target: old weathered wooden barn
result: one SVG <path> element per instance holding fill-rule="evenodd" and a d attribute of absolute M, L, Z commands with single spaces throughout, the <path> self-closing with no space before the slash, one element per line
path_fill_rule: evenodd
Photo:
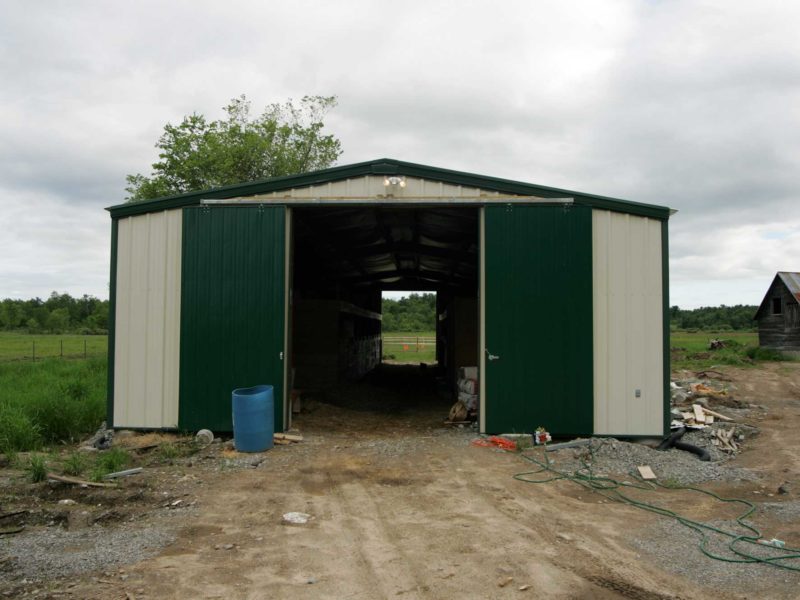
<path fill-rule="evenodd" d="M 774 278 L 754 318 L 758 322 L 759 343 L 761 347 L 785 351 L 800 352 L 800 273 L 794 272 L 778 272 Z"/>
<path fill-rule="evenodd" d="M 115 427 L 231 430 L 230 390 L 266 382 L 276 387 L 276 428 L 286 427 L 289 419 L 287 387 L 293 374 L 296 386 L 326 385 L 344 374 L 361 374 L 380 360 L 380 302 L 382 290 L 436 290 L 439 326 L 438 358 L 452 376 L 457 366 L 479 366 L 479 420 L 481 432 L 530 431 L 540 425 L 559 435 L 660 436 L 669 430 L 668 280 L 668 208 L 387 159 L 379 160 L 110 208 L 112 226 L 108 420 Z"/>

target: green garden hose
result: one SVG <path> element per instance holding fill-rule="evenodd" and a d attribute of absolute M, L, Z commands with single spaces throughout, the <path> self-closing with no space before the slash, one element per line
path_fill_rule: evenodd
<path fill-rule="evenodd" d="M 780 548 L 758 542 L 762 538 L 760 530 L 743 521 L 756 510 L 755 505 L 747 500 L 724 498 L 712 492 L 691 486 L 675 486 L 646 481 L 634 474 L 635 483 L 621 481 L 608 477 L 594 475 L 592 468 L 594 460 L 594 447 L 589 444 L 589 459 L 581 461 L 583 466 L 571 473 L 558 470 L 550 462 L 544 449 L 544 462 L 531 455 L 521 454 L 524 459 L 537 465 L 538 469 L 515 474 L 514 478 L 522 482 L 538 484 L 564 480 L 577 484 L 611 501 L 618 502 L 655 513 L 672 519 L 701 535 L 699 549 L 705 555 L 716 560 L 734 563 L 762 563 L 789 570 L 800 572 L 800 564 L 787 564 L 787 561 L 797 561 L 800 557 L 800 549 L 784 547 Z M 736 518 L 736 522 L 753 535 L 743 535 L 684 517 L 674 511 L 630 497 L 623 492 L 624 488 L 652 491 L 662 488 L 667 489 L 688 490 L 709 496 L 723 503 L 738 503 L 747 508 Z M 713 532 L 731 539 L 727 547 L 736 558 L 717 554 L 708 549 L 709 536 L 707 532 Z M 772 552 L 773 556 L 757 556 L 745 550 L 750 544 Z"/>

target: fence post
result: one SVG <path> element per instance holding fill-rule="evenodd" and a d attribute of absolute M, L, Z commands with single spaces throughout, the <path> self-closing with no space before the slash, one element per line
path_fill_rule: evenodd
<path fill-rule="evenodd" d="M 32 341 L 32 359 L 34 363 L 36 359 L 35 350 L 35 341 L 36 340 Z"/>
<path fill-rule="evenodd" d="M 63 339 L 61 339 L 60 342 L 60 357 L 63 358 Z"/>
<path fill-rule="evenodd" d="M 417 335 L 416 340 L 416 352 L 418 353 L 420 348 L 419 347 L 419 338 Z"/>
<path fill-rule="evenodd" d="M 84 339 L 84 359 L 88 358 L 87 357 L 87 341 L 88 340 Z"/>

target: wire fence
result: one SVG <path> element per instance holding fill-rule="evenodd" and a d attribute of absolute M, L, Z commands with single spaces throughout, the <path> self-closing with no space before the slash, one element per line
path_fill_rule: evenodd
<path fill-rule="evenodd" d="M 0 338 L 0 362 L 27 361 L 35 362 L 47 359 L 59 358 L 64 359 L 86 359 L 92 357 L 107 356 L 107 336 L 78 336 L 9 335 L 3 334 Z"/>
<path fill-rule="evenodd" d="M 418 336 L 383 336 L 383 347 L 384 353 L 391 351 L 404 352 L 418 352 L 435 349 L 436 337 Z"/>

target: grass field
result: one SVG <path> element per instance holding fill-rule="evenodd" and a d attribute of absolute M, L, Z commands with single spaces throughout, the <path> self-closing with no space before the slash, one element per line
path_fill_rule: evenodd
<path fill-rule="evenodd" d="M 106 335 L 43 335 L 0 332 L 0 361 L 33 360 L 34 349 L 36 360 L 55 357 L 74 358 L 83 358 L 85 351 L 87 356 L 97 357 L 106 355 L 108 342 Z"/>
<path fill-rule="evenodd" d="M 0 333 L 0 452 L 31 450 L 54 444 L 76 440 L 94 431 L 105 417 L 107 360 L 106 355 L 107 336 L 53 336 Z M 670 340 L 672 369 L 700 369 L 718 365 L 752 366 L 759 361 L 782 359 L 777 354 L 757 348 L 757 334 L 752 332 L 673 332 Z M 391 361 L 414 363 L 433 363 L 435 359 L 435 344 L 429 341 L 417 343 L 418 338 L 435 339 L 434 332 L 387 332 L 383 338 L 406 338 L 400 343 L 384 342 L 384 357 Z M 724 339 L 727 346 L 723 350 L 710 351 L 708 347 L 711 339 Z M 35 340 L 37 349 L 37 362 L 32 362 L 32 344 Z M 40 356 L 60 357 L 62 339 L 65 358 L 47 358 L 40 360 Z M 84 339 L 87 346 L 88 360 L 82 360 Z"/>
<path fill-rule="evenodd" d="M 759 361 L 790 360 L 776 352 L 758 347 L 758 334 L 754 332 L 728 331 L 720 332 L 690 332 L 676 331 L 671 334 L 670 344 L 672 369 L 703 369 L 718 365 L 753 366 Z M 722 340 L 725 344 L 724 348 L 716 350 L 710 350 L 709 346 L 712 339 Z"/>
<path fill-rule="evenodd" d="M 35 450 L 43 446 L 76 440 L 94 431 L 105 418 L 105 410 L 107 362 L 104 356 L 82 360 L 47 359 L 35 362 L 23 361 L 0 363 L 0 452 Z"/>
<path fill-rule="evenodd" d="M 436 359 L 435 332 L 383 332 L 383 354 L 385 358 L 397 362 L 420 363 L 433 363 Z M 394 338 L 402 338 L 401 342 L 387 342 L 387 337 L 390 341 Z"/>

